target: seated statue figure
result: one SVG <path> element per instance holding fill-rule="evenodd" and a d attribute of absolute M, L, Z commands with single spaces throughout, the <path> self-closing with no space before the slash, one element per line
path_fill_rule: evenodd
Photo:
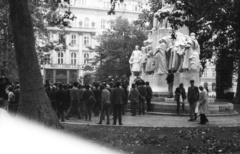
<path fill-rule="evenodd" d="M 168 23 L 168 17 L 164 17 L 166 18 L 160 20 L 161 21 L 157 21 L 160 19 L 157 18 L 161 18 L 161 14 L 166 13 L 171 13 L 173 10 L 175 5 L 169 4 L 169 3 L 167 4 L 156 12 L 155 14 L 154 12 L 153 23 L 153 28 L 152 30 L 154 31 L 158 29 L 158 27 L 163 28 L 170 28 L 170 25 Z"/>
<path fill-rule="evenodd" d="M 167 52 L 168 47 L 167 43 L 168 44 L 166 40 L 164 39 L 160 39 L 159 42 L 159 46 L 155 49 L 157 50 L 155 54 L 155 69 L 154 73 L 160 75 L 166 74 L 168 73 L 167 62 L 166 52 Z"/>
<path fill-rule="evenodd" d="M 200 47 L 197 40 L 196 41 L 195 33 L 191 33 L 190 36 L 190 37 L 187 43 L 185 51 L 183 63 L 183 67 L 181 67 L 185 70 L 191 70 L 191 69 L 195 70 L 199 67 L 200 63 L 199 57 L 200 51 Z"/>
<path fill-rule="evenodd" d="M 153 74 L 154 72 L 154 56 L 152 48 L 152 42 L 149 42 L 148 46 L 146 47 L 148 47 L 147 50 L 148 48 L 147 53 L 147 60 L 145 73 L 148 74 Z"/>
<path fill-rule="evenodd" d="M 137 44 L 135 47 L 135 50 L 133 51 L 131 56 L 129 60 L 130 66 L 131 71 L 134 76 L 139 76 L 141 72 L 141 65 L 142 53 L 139 49 L 139 47 Z"/>

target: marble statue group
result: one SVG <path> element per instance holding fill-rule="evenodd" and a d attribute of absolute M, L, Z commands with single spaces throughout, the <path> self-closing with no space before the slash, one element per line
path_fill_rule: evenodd
<path fill-rule="evenodd" d="M 197 40 L 196 41 L 195 33 L 191 33 L 190 36 L 182 34 L 183 33 L 176 32 L 176 39 L 174 39 L 170 36 L 165 36 L 160 39 L 157 48 L 153 49 L 151 40 L 144 41 L 143 46 L 140 52 L 138 44 L 135 48 L 129 60 L 131 71 L 134 76 L 139 76 L 143 73 L 147 75 L 154 74 L 162 75 L 166 74 L 170 71 L 177 72 L 183 72 L 191 70 L 195 70 L 199 69 L 200 65 L 199 55 L 200 53 L 200 47 Z"/>
<path fill-rule="evenodd" d="M 144 41 L 140 52 L 138 44 L 135 48 L 129 60 L 131 71 L 133 76 L 139 76 L 143 73 L 147 75 L 155 74 L 160 75 L 168 74 L 170 72 L 183 72 L 191 70 L 198 70 L 200 66 L 199 53 L 200 55 L 200 47 L 196 38 L 195 33 L 191 33 L 190 36 L 181 33 L 176 31 L 174 40 L 170 34 L 169 34 L 160 38 L 159 40 L 151 40 L 149 37 L 148 40 Z M 175 6 L 171 4 L 166 4 L 164 3 L 162 8 L 157 11 L 154 15 L 153 23 L 153 27 L 152 31 L 157 31 L 161 32 L 161 30 L 167 29 L 171 29 L 167 17 L 164 16 L 174 11 Z M 152 45 L 153 41 L 158 45 Z M 158 18 L 162 20 L 158 20 Z"/>

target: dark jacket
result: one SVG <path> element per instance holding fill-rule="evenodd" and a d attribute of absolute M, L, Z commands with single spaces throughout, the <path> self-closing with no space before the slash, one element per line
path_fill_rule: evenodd
<path fill-rule="evenodd" d="M 67 92 L 65 91 L 66 90 L 60 89 L 56 92 L 56 99 L 58 107 L 60 104 L 61 106 L 64 105 L 67 99 Z"/>
<path fill-rule="evenodd" d="M 123 102 L 126 96 L 125 97 L 125 93 L 123 89 L 118 87 L 116 89 L 115 87 L 112 91 L 111 96 L 111 103 L 115 105 L 118 104 L 123 104 Z"/>
<path fill-rule="evenodd" d="M 139 93 L 137 88 L 132 88 L 130 91 L 129 95 L 129 99 L 131 103 L 139 103 Z"/>
<path fill-rule="evenodd" d="M 191 103 L 195 102 L 199 100 L 199 92 L 198 87 L 195 86 L 191 87 L 191 85 L 188 89 L 188 102 Z"/>
<path fill-rule="evenodd" d="M 152 89 L 150 86 L 146 86 L 146 90 L 147 94 L 146 99 L 152 99 L 152 92 L 153 94 Z"/>
<path fill-rule="evenodd" d="M 167 79 L 166 77 L 167 83 L 168 84 L 170 84 L 174 82 L 174 75 L 175 74 L 172 73 L 168 74 Z"/>
<path fill-rule="evenodd" d="M 139 87 L 138 85 L 139 97 L 140 100 L 145 100 L 147 95 L 146 87 L 142 85 L 140 85 Z"/>
<path fill-rule="evenodd" d="M 178 101 L 179 101 L 180 96 L 181 94 L 184 101 L 186 99 L 186 95 L 185 88 L 182 88 L 182 91 L 178 86 L 175 91 L 175 100 Z"/>

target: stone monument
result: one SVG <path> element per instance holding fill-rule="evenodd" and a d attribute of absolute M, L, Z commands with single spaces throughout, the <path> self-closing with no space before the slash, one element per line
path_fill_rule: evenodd
<path fill-rule="evenodd" d="M 155 13 L 154 18 L 154 25 L 153 30 L 149 31 L 148 38 L 144 43 L 144 47 L 142 47 L 142 55 L 140 52 L 137 48 L 133 53 L 130 59 L 131 69 L 133 72 L 134 70 L 136 66 L 133 65 L 142 66 L 141 72 L 135 73 L 134 71 L 130 79 L 130 84 L 134 82 L 137 77 L 149 82 L 152 88 L 154 93 L 168 93 L 168 87 L 166 79 L 169 71 L 174 71 L 174 84 L 173 89 L 179 86 L 180 82 L 184 84 L 185 88 L 189 86 L 189 81 L 194 80 L 196 85 L 199 85 L 200 81 L 200 61 L 199 59 L 200 49 L 194 33 L 191 33 L 191 36 L 189 36 L 189 31 L 187 27 L 183 27 L 175 32 L 176 36 L 176 40 L 172 38 L 172 30 L 166 18 L 160 21 L 157 20 L 156 17 L 161 15 L 161 13 L 171 13 L 174 9 L 175 6 L 170 4 L 163 4 L 164 7 Z M 139 62 L 141 58 L 144 58 L 143 63 Z M 133 55 L 137 55 L 135 59 Z"/>

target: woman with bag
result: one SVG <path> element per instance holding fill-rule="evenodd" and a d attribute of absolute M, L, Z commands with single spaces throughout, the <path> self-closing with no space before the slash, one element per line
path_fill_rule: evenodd
<path fill-rule="evenodd" d="M 205 114 L 209 112 L 208 109 L 208 94 L 206 90 L 201 86 L 198 88 L 200 89 L 199 102 L 199 107 L 200 119 L 200 123 L 198 124 L 205 124 L 209 121 L 208 120 Z"/>
<path fill-rule="evenodd" d="M 179 116 L 179 112 L 180 102 L 182 105 L 182 110 L 184 113 L 185 109 L 185 104 L 184 103 L 186 99 L 186 94 L 185 89 L 183 85 L 183 83 L 180 83 L 179 87 L 176 88 L 175 93 L 175 101 L 177 101 L 177 113 Z"/>
<path fill-rule="evenodd" d="M 93 93 L 90 89 L 90 86 L 88 85 L 85 86 L 86 90 L 86 91 L 83 92 L 83 100 L 85 103 L 86 110 L 85 115 L 85 119 L 87 122 L 87 120 L 91 121 L 92 109 L 96 102 L 96 101 L 95 97 Z"/>

